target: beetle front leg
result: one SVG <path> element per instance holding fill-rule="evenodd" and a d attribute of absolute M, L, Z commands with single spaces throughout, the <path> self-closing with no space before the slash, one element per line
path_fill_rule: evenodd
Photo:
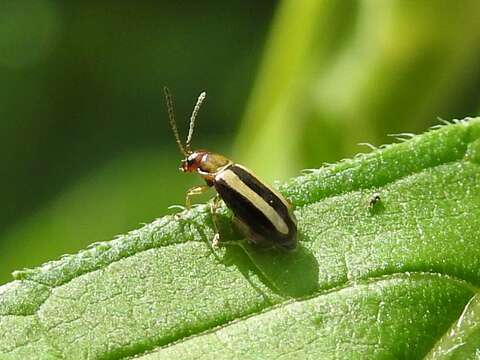
<path fill-rule="evenodd" d="M 186 197 L 186 207 L 187 209 L 191 209 L 191 197 L 202 194 L 207 191 L 210 187 L 206 185 L 202 186 L 198 186 L 190 188 L 187 192 Z"/>

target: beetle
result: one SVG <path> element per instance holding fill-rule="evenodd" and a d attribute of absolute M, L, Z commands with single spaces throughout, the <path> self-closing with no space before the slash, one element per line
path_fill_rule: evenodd
<path fill-rule="evenodd" d="M 196 118 L 200 108 L 206 97 L 206 93 L 202 92 L 199 96 L 190 118 L 189 130 L 185 145 L 181 142 L 174 115 L 173 99 L 167 87 L 164 87 L 164 91 L 170 124 L 177 143 L 184 158 L 181 162 L 180 171 L 188 173 L 197 173 L 205 181 L 206 185 L 194 187 L 188 190 L 186 197 L 186 207 L 191 208 L 191 197 L 200 194 L 213 187 L 217 193 L 211 205 L 211 209 L 215 234 L 213 240 L 213 245 L 218 246 L 220 237 L 215 219 L 220 197 L 233 213 L 235 222 L 240 231 L 253 243 L 265 247 L 273 246 L 292 251 L 297 246 L 297 227 L 292 205 L 277 191 L 260 180 L 253 172 L 241 165 L 235 163 L 222 155 L 205 150 L 198 150 L 192 151 L 191 144 Z"/>
<path fill-rule="evenodd" d="M 378 192 L 374 192 L 369 198 L 367 203 L 368 207 L 368 208 L 373 209 L 377 203 L 378 203 L 381 201 L 381 197 L 379 193 Z"/>

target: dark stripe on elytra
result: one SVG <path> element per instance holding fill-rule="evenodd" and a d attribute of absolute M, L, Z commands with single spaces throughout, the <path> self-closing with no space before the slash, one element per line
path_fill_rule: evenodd
<path fill-rule="evenodd" d="M 282 201 L 278 197 L 278 196 L 269 189 L 257 179 L 248 172 L 242 168 L 233 164 L 228 169 L 235 173 L 240 179 L 244 183 L 267 202 L 279 215 L 284 220 L 290 230 L 292 224 L 291 217 L 288 209 Z"/>
<path fill-rule="evenodd" d="M 233 189 L 223 180 L 220 179 L 215 182 L 215 188 L 225 203 L 240 220 L 249 226 L 250 229 L 255 233 L 266 239 L 277 240 L 284 240 L 291 236 L 281 234 L 264 214 L 247 199 L 242 195 Z M 291 227 L 287 224 L 290 233 Z"/>

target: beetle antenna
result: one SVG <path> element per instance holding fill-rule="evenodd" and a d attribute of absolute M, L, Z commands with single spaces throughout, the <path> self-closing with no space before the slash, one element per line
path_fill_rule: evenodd
<path fill-rule="evenodd" d="M 187 151 L 191 153 L 191 143 L 194 129 L 195 121 L 195 120 L 200 108 L 206 97 L 206 92 L 202 92 L 199 96 L 190 118 L 190 126 L 185 146 Z"/>
<path fill-rule="evenodd" d="M 167 107 L 170 125 L 174 134 L 177 143 L 181 151 L 186 157 L 188 154 L 180 139 L 178 131 L 176 124 L 174 113 L 173 100 L 169 90 L 165 85 L 164 90 L 165 98 Z"/>

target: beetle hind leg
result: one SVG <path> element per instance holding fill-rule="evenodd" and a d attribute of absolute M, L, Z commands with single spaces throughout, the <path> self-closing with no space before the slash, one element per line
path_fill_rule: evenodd
<path fill-rule="evenodd" d="M 238 241 L 221 241 L 221 239 L 218 224 L 218 215 L 217 210 L 219 207 L 222 200 L 218 193 L 210 204 L 210 209 L 212 216 L 212 221 L 213 227 L 215 232 L 212 241 L 212 247 L 217 248 L 223 245 L 239 245 Z M 261 238 L 252 233 L 244 223 L 236 217 L 233 217 L 234 224 L 243 235 L 247 238 L 249 242 L 256 243 L 257 241 L 261 242 Z"/>
<path fill-rule="evenodd" d="M 256 233 L 252 231 L 250 227 L 249 227 L 241 220 L 237 217 L 234 217 L 234 224 L 239 231 L 246 239 L 249 244 L 251 244 L 260 245 L 265 243 L 265 239 Z"/>

